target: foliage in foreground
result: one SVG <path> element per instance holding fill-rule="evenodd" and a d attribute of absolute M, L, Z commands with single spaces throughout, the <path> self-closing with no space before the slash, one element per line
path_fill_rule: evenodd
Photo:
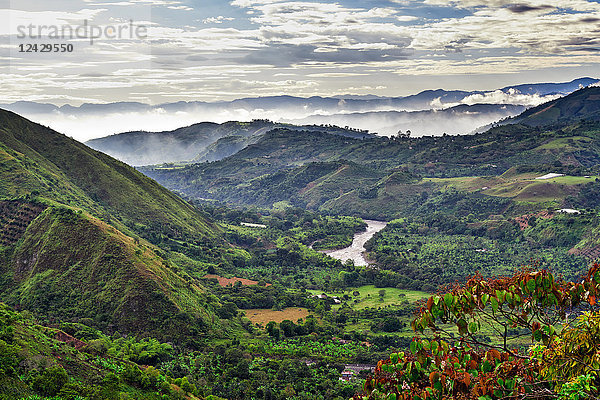
<path fill-rule="evenodd" d="M 364 394 L 355 396 L 355 400 L 387 399 L 391 400 L 444 399 L 492 400 L 499 399 L 596 399 L 600 382 L 600 313 L 595 306 L 600 289 L 600 266 L 595 264 L 580 283 L 566 282 L 556 278 L 547 271 L 522 271 L 509 278 L 486 280 L 479 276 L 472 278 L 464 285 L 455 287 L 442 295 L 431 296 L 411 325 L 417 333 L 430 332 L 429 339 L 416 337 L 410 345 L 410 352 L 393 353 L 388 360 L 380 361 L 374 375 L 364 383 Z M 481 332 L 493 332 L 497 335 L 492 341 L 483 340 Z M 533 345 L 527 349 L 526 342 Z"/>

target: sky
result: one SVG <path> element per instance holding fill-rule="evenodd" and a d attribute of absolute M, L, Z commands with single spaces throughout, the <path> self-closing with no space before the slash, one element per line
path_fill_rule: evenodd
<path fill-rule="evenodd" d="M 237 0 L 0 0 L 0 104 L 24 100 L 59 104 L 102 103 L 128 101 L 155 104 L 182 101 L 224 101 L 238 98 L 278 95 L 310 96 L 357 95 L 402 96 L 429 89 L 491 90 L 513 84 L 566 81 L 585 76 L 598 77 L 600 69 L 600 0 L 452 0 L 341 0 L 337 1 Z M 43 44 L 73 45 L 72 51 L 41 53 Z M 103 31 L 91 40 L 89 32 L 70 38 L 69 31 L 92 28 Z M 35 44 L 39 46 L 37 52 L 19 52 Z"/>

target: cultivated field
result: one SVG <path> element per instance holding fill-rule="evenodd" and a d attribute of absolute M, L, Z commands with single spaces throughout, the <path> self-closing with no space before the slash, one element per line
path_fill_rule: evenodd
<path fill-rule="evenodd" d="M 255 324 L 259 324 L 266 326 L 271 321 L 278 323 L 280 323 L 285 320 L 289 320 L 295 323 L 299 319 L 305 319 L 310 314 L 308 310 L 304 308 L 294 307 L 288 308 L 279 311 L 274 311 L 270 309 L 252 309 L 244 310 L 246 317 L 250 319 Z"/>
<path fill-rule="evenodd" d="M 230 284 L 233 285 L 237 282 L 241 282 L 241 284 L 247 286 L 256 285 L 260 282 L 256 281 L 242 278 L 232 277 L 234 278 L 227 278 L 216 275 L 210 274 L 208 274 L 203 277 L 206 279 L 217 279 L 219 283 L 219 285 L 224 287 Z M 266 284 L 266 286 L 270 286 L 272 284 Z"/>

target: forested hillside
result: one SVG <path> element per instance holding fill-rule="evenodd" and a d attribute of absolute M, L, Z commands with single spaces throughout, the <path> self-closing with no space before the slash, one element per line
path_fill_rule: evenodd
<path fill-rule="evenodd" d="M 256 143 L 221 161 L 187 166 L 169 165 L 141 168 L 143 172 L 170 188 L 192 198 L 212 199 L 247 205 L 254 204 L 268 207 L 279 201 L 289 201 L 293 205 L 322 211 L 387 219 L 404 215 L 416 209 L 423 196 L 436 195 L 449 186 L 458 188 L 464 196 L 475 196 L 491 202 L 512 199 L 515 206 L 526 201 L 561 207 L 568 196 L 576 196 L 585 180 L 541 181 L 534 179 L 551 172 L 574 176 L 590 176 L 598 173 L 597 166 L 600 159 L 600 145 L 595 110 L 596 97 L 600 95 L 600 89 L 592 86 L 545 106 L 567 110 L 560 120 L 548 119 L 544 127 L 530 126 L 528 114 L 516 120 L 524 122 L 496 127 L 484 133 L 472 135 L 412 138 L 406 133 L 393 138 L 373 138 L 357 139 L 336 137 L 316 132 L 305 132 L 301 135 L 284 129 L 271 131 Z"/>

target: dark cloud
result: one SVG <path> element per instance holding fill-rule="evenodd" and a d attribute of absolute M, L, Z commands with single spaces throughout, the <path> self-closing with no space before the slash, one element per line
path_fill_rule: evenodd
<path fill-rule="evenodd" d="M 343 63 L 348 64 L 381 61 L 390 61 L 409 58 L 412 54 L 410 50 L 403 48 L 385 49 L 381 50 L 377 49 L 360 50 L 339 48 L 335 51 L 329 52 L 316 52 L 317 47 L 312 45 L 301 45 L 281 44 L 279 45 L 272 45 L 268 48 L 256 50 L 242 58 L 240 62 L 251 64 L 264 64 L 278 66 L 282 67 L 311 62 L 320 62 Z"/>
<path fill-rule="evenodd" d="M 584 48 L 578 48 L 574 49 L 575 51 L 588 52 L 600 52 L 600 48 L 595 48 L 588 47 Z"/>
<path fill-rule="evenodd" d="M 158 58 L 153 61 L 153 63 L 161 66 L 165 68 L 178 66 L 182 66 L 183 62 L 179 60 L 173 59 Z"/>
<path fill-rule="evenodd" d="M 506 8 L 515 13 L 524 13 L 534 11 L 544 10 L 549 9 L 553 9 L 554 7 L 550 5 L 532 6 L 522 3 L 515 3 L 517 4 L 512 4 L 507 6 Z"/>
<path fill-rule="evenodd" d="M 573 38 L 569 40 L 566 40 L 562 42 L 564 45 L 571 46 L 587 46 L 594 45 L 598 43 L 599 43 L 598 37 L 582 37 L 578 38 Z"/>
<path fill-rule="evenodd" d="M 580 20 L 581 22 L 586 23 L 593 23 L 600 22 L 600 18 L 591 17 L 587 17 Z"/>
<path fill-rule="evenodd" d="M 275 30 L 268 27 L 264 27 L 262 28 L 261 29 L 261 33 L 263 37 L 267 40 L 271 41 L 280 40 L 285 40 L 292 39 L 296 37 L 296 35 L 291 33 L 285 32 L 283 32 L 279 30 Z"/>
<path fill-rule="evenodd" d="M 99 78 L 112 76 L 109 74 L 94 72 L 89 72 L 91 73 L 86 73 L 80 74 L 80 77 L 93 78 Z"/>
<path fill-rule="evenodd" d="M 189 55 L 189 53 L 184 50 L 180 48 L 174 48 L 163 46 L 162 46 L 157 45 L 152 47 L 152 53 L 153 55 L 164 56 L 173 56 L 171 57 L 179 56 L 183 57 Z"/>

